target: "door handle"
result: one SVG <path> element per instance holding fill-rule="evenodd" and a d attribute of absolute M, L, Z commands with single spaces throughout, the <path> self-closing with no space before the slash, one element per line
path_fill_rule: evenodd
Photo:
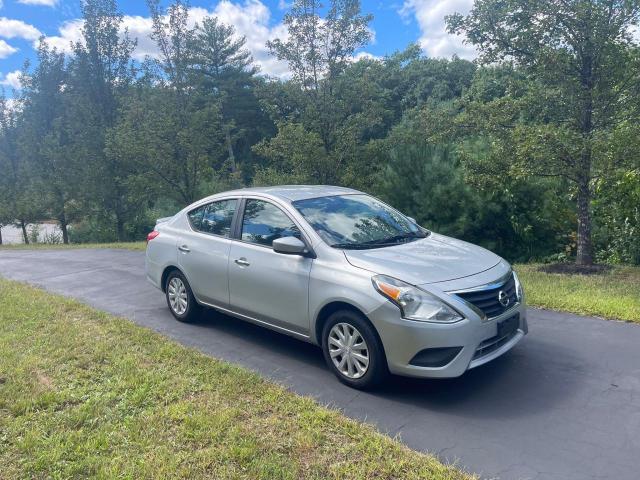
<path fill-rule="evenodd" d="M 178 247 L 178 250 L 185 253 L 189 253 L 190 251 L 190 249 L 185 245 L 183 245 Z"/>
<path fill-rule="evenodd" d="M 235 260 L 235 263 L 240 266 L 245 267 L 249 266 L 251 264 L 243 257 L 240 258 Z"/>

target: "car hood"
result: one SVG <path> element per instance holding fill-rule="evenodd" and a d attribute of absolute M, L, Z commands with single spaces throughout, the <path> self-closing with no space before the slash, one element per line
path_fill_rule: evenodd
<path fill-rule="evenodd" d="M 417 285 L 449 281 L 477 274 L 496 266 L 502 259 L 495 254 L 481 247 L 456 239 L 437 234 L 431 233 L 427 238 L 395 246 L 363 250 L 344 250 L 345 255 L 350 264 L 379 274 L 388 275 L 412 284 Z"/>

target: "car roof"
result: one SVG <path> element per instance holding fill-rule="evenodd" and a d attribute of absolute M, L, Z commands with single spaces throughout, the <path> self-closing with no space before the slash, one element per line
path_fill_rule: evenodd
<path fill-rule="evenodd" d="M 262 194 L 280 198 L 290 201 L 294 201 L 319 197 L 352 194 L 361 194 L 362 192 L 352 189 L 343 187 L 324 185 L 281 185 L 283 186 L 261 187 L 253 187 L 234 190 L 220 193 L 214 196 L 225 195 L 223 196 L 234 195 L 240 195 L 244 196 L 254 194 Z"/>

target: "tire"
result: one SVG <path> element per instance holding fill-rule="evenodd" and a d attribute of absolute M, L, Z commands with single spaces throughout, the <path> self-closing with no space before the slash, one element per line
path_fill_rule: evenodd
<path fill-rule="evenodd" d="M 165 295 L 168 307 L 173 316 L 180 322 L 191 322 L 198 318 L 203 308 L 197 302 L 193 294 L 189 284 L 182 272 L 174 269 L 167 277 L 165 285 Z"/>
<path fill-rule="evenodd" d="M 322 330 L 322 348 L 327 364 L 341 382 L 353 388 L 360 389 L 369 389 L 381 384 L 388 377 L 388 369 L 383 347 L 373 327 L 368 321 L 356 312 L 348 310 L 339 310 L 330 315 Z M 349 334 L 351 334 L 351 346 L 349 346 Z M 366 363 L 363 358 L 367 359 Z"/>

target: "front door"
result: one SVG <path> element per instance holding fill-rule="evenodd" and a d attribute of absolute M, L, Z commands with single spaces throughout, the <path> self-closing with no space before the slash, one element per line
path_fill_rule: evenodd
<path fill-rule="evenodd" d="M 247 199 L 241 226 L 241 239 L 232 243 L 229 258 L 229 284 L 231 308 L 237 312 L 305 335 L 309 334 L 308 297 L 309 278 L 313 259 L 301 256 L 280 254 L 272 251 L 272 243 L 275 239 L 288 236 L 301 237 L 300 230 L 287 214 L 274 204 L 267 201 L 256 199 Z"/>

